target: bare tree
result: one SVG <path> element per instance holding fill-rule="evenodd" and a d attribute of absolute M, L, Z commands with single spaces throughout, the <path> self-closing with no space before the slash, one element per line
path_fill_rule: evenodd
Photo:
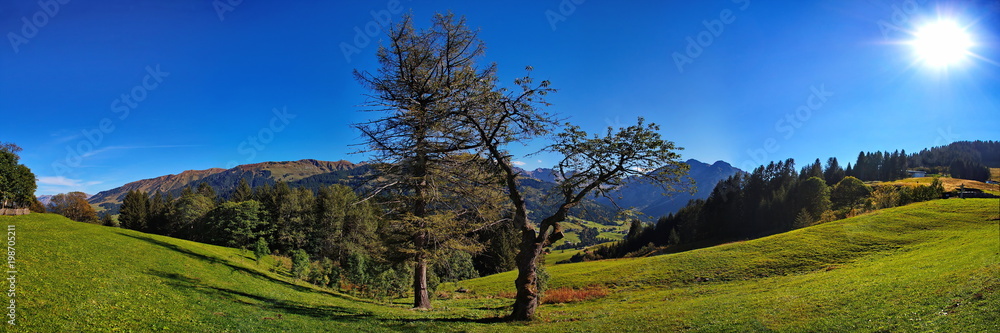
<path fill-rule="evenodd" d="M 680 182 L 690 166 L 680 162 L 680 155 L 674 151 L 683 149 L 662 139 L 655 124 L 646 125 L 641 117 L 637 125 L 616 129 L 609 128 L 604 136 L 591 136 L 577 127 L 567 124 L 564 131 L 555 136 L 554 141 L 546 150 L 560 153 L 563 157 L 556 167 L 560 200 L 555 212 L 538 222 L 538 229 L 528 220 L 525 198 L 518 182 L 521 173 L 513 166 L 510 154 L 504 149 L 507 145 L 544 135 L 550 131 L 555 122 L 552 117 L 538 110 L 538 106 L 545 105 L 543 97 L 552 90 L 546 80 L 534 86 L 532 78 L 529 76 L 516 80 L 522 91 L 518 94 L 507 94 L 501 89 L 492 107 L 465 114 L 465 124 L 476 131 L 482 146 L 479 150 L 493 161 L 502 174 L 513 213 L 511 222 L 521 230 L 521 242 L 516 259 L 518 275 L 515 281 L 517 292 L 510 320 L 529 320 L 534 317 L 539 301 L 537 267 L 541 249 L 564 237 L 559 223 L 566 219 L 569 210 L 592 194 L 604 195 L 627 179 L 635 177 L 644 178 L 662 185 L 665 191 L 674 191 L 687 182 Z"/>

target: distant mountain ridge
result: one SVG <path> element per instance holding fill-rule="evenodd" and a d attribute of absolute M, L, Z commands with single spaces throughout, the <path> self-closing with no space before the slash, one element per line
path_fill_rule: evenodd
<path fill-rule="evenodd" d="M 690 200 L 707 198 L 719 181 L 723 180 L 742 171 L 723 161 L 717 161 L 710 165 L 694 159 L 690 159 L 684 162 L 690 166 L 688 177 L 693 181 L 697 191 L 693 194 L 686 192 L 674 193 L 666 195 L 662 195 L 663 190 L 658 185 L 636 180 L 630 182 L 610 194 L 617 205 L 623 208 L 633 207 L 651 218 L 657 218 L 677 211 L 686 205 Z M 602 198 L 598 201 L 606 205 L 613 205 L 609 199 Z"/>
<path fill-rule="evenodd" d="M 218 194 L 226 195 L 234 189 L 241 179 L 245 179 L 253 187 L 275 184 L 279 181 L 284 181 L 295 187 L 302 186 L 312 188 L 325 185 L 345 182 L 353 176 L 366 173 L 368 164 L 357 164 L 347 161 L 322 161 L 311 159 L 304 159 L 297 161 L 275 162 L 266 162 L 236 166 L 230 169 L 213 168 L 204 170 L 189 170 L 179 173 L 131 182 L 120 187 L 98 193 L 89 199 L 90 204 L 98 205 L 116 213 L 125 195 L 130 191 L 136 190 L 151 193 L 159 191 L 177 196 L 188 186 L 195 187 L 201 183 L 207 183 L 213 187 Z"/>
<path fill-rule="evenodd" d="M 179 173 L 131 182 L 120 187 L 100 192 L 89 198 L 89 203 L 103 207 L 112 213 L 117 213 L 122 201 L 127 193 L 134 190 L 152 193 L 158 191 L 178 197 L 185 187 L 196 187 L 202 183 L 208 183 L 219 195 L 226 196 L 235 189 L 240 179 L 246 179 L 251 187 L 272 185 L 280 181 L 287 182 L 291 188 L 302 187 L 313 189 L 333 184 L 341 184 L 356 188 L 363 186 L 363 176 L 371 171 L 371 164 L 343 161 L 322 161 L 311 159 L 304 159 L 299 161 L 269 162 L 241 165 L 228 169 L 214 168 L 203 170 L 189 170 Z M 624 198 L 615 201 L 622 207 L 635 207 L 654 218 L 671 213 L 682 207 L 691 199 L 707 197 L 717 182 L 740 171 L 727 163 L 720 161 L 710 165 L 692 159 L 687 161 L 691 168 L 689 175 L 696 183 L 699 191 L 694 195 L 683 193 L 672 196 L 660 196 L 660 189 L 656 185 L 632 182 L 614 192 Z M 558 178 L 553 169 L 539 168 L 534 170 L 521 170 L 526 177 L 520 181 L 524 186 L 533 218 L 538 218 L 551 208 L 553 199 L 550 194 Z M 613 205 L 606 199 L 593 198 L 580 204 L 571 215 L 592 220 L 607 220 L 614 216 Z"/>
<path fill-rule="evenodd" d="M 55 195 L 41 195 L 36 197 L 37 199 L 43 206 L 47 206 L 51 201 L 54 196 Z M 89 199 L 93 195 L 84 193 L 87 197 Z"/>

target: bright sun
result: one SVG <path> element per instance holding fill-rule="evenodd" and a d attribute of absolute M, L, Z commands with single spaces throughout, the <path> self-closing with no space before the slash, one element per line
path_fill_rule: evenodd
<path fill-rule="evenodd" d="M 950 21 L 936 21 L 928 24 L 922 27 L 914 34 L 916 38 L 912 43 L 919 58 L 928 65 L 935 67 L 945 67 L 959 63 L 963 60 L 970 54 L 969 49 L 973 44 L 970 36 L 965 30 L 954 22 Z"/>

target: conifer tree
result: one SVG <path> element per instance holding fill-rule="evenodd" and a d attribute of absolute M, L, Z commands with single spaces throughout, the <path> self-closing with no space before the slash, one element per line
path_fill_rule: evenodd
<path fill-rule="evenodd" d="M 145 192 L 133 190 L 127 193 L 123 201 L 120 211 L 119 220 L 121 227 L 128 229 L 142 231 L 146 231 L 148 227 L 150 204 L 149 198 Z"/>

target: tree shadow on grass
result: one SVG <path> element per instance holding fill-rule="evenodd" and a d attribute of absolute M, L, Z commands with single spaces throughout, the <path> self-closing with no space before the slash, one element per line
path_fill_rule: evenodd
<path fill-rule="evenodd" d="M 325 318 L 335 320 L 347 320 L 356 321 L 367 318 L 378 322 L 388 327 L 403 326 L 420 323 L 478 323 L 482 324 L 507 322 L 506 317 L 469 318 L 463 317 L 441 318 L 395 318 L 377 317 L 369 313 L 357 313 L 343 307 L 333 306 L 311 305 L 266 297 L 221 287 L 205 285 L 197 279 L 174 273 L 155 270 L 149 270 L 148 274 L 168 280 L 170 284 L 176 287 L 209 294 L 234 301 L 255 305 L 242 299 L 251 299 L 285 313 L 303 315 L 318 318 Z M 284 285 L 297 291 L 304 292 L 319 293 L 361 303 L 380 304 L 373 301 L 348 297 L 344 295 L 323 290 L 304 287 L 284 281 L 245 267 L 235 265 L 226 260 L 198 253 L 171 243 L 161 241 L 148 237 L 137 236 L 119 232 L 119 234 L 168 249 L 198 260 L 226 266 L 232 270 L 242 272 L 256 278 L 270 282 Z"/>
<path fill-rule="evenodd" d="M 177 245 L 157 240 L 149 237 L 145 237 L 127 234 L 119 232 L 120 235 L 136 239 L 174 251 L 195 259 L 205 261 L 213 264 L 224 265 L 234 272 L 241 272 L 253 277 L 270 282 L 281 284 L 300 292 L 306 292 L 319 293 L 335 297 L 354 301 L 365 302 L 364 300 L 350 298 L 343 295 L 319 289 L 309 288 L 294 284 L 245 267 L 236 265 L 226 260 L 194 252 Z"/>
<path fill-rule="evenodd" d="M 339 306 L 317 305 L 306 304 L 257 295 L 227 288 L 207 285 L 197 279 L 180 274 L 156 270 L 148 270 L 147 274 L 159 277 L 168 281 L 168 284 L 176 288 L 203 293 L 207 295 L 245 304 L 252 306 L 260 306 L 287 314 L 303 315 L 319 319 L 325 319 L 337 321 L 357 321 L 368 320 L 376 322 L 388 328 L 403 329 L 411 328 L 415 324 L 452 323 L 474 323 L 485 324 L 509 322 L 505 317 L 472 318 L 464 317 L 425 318 L 405 318 L 377 316 L 373 314 L 360 312 L 356 309 L 352 309 Z M 417 327 L 417 331 L 422 330 Z"/>
<path fill-rule="evenodd" d="M 350 309 L 337 306 L 322 306 L 306 304 L 267 297 L 221 287 L 207 285 L 196 279 L 179 274 L 150 269 L 147 274 L 159 277 L 168 280 L 168 284 L 178 288 L 195 291 L 228 300 L 253 305 L 261 306 L 288 314 L 302 315 L 322 319 L 327 319 L 341 321 L 356 321 L 373 316 L 367 313 L 359 313 Z M 258 303 L 248 302 L 244 299 L 251 299 Z"/>

